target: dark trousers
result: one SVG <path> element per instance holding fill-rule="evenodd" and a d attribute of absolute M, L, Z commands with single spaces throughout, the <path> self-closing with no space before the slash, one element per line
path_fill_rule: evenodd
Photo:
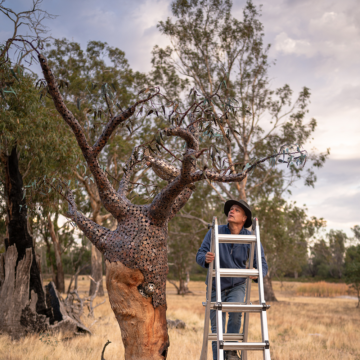
<path fill-rule="evenodd" d="M 234 302 L 238 303 L 240 302 L 244 302 L 245 295 L 246 283 L 244 283 L 225 290 L 221 292 L 221 302 Z M 227 333 L 239 333 L 241 324 L 242 313 L 229 313 L 227 327 Z M 216 333 L 216 313 L 215 309 L 210 311 L 211 327 L 212 333 Z M 217 342 L 213 341 L 212 344 L 213 356 L 213 360 L 217 360 Z M 223 333 L 225 333 L 225 327 L 226 313 L 222 314 Z M 214 288 L 211 295 L 211 302 L 216 302 L 216 293 Z"/>

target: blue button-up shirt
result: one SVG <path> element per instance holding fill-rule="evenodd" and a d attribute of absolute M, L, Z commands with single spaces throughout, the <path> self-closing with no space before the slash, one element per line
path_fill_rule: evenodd
<path fill-rule="evenodd" d="M 220 268 L 245 269 L 246 267 L 246 261 L 248 260 L 250 251 L 250 244 L 239 244 L 219 243 L 220 261 Z M 211 230 L 209 230 L 204 239 L 201 246 L 196 255 L 196 262 L 201 266 L 208 269 L 209 265 L 205 261 L 206 252 L 210 252 L 211 238 Z M 246 278 L 221 277 L 221 290 L 224 290 L 246 282 Z M 267 263 L 264 254 L 263 246 L 261 245 L 262 268 L 263 276 L 266 276 L 268 269 Z M 218 234 L 231 234 L 230 230 L 228 225 L 220 225 L 218 228 Z M 253 265 L 253 267 L 257 269 L 257 259 L 256 248 L 255 246 Z M 240 232 L 241 235 L 251 235 L 251 232 L 243 228 Z M 215 279 L 213 279 L 213 289 L 215 289 Z"/>

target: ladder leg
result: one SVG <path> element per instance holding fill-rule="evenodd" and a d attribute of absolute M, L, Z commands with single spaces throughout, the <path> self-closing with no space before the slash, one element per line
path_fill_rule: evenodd
<path fill-rule="evenodd" d="M 209 325 L 210 319 L 211 296 L 212 290 L 212 286 L 213 276 L 212 278 L 213 270 L 213 263 L 212 261 L 209 265 L 207 278 L 208 280 L 206 299 L 206 307 L 205 312 L 204 327 L 203 342 L 200 360 L 207 360 L 208 346 Z M 215 231 L 214 233 L 215 218 L 213 218 L 212 226 L 211 241 L 210 251 L 214 253 L 214 245 Z"/>
<path fill-rule="evenodd" d="M 243 333 L 244 335 L 243 342 L 247 342 L 248 340 L 249 320 L 250 313 L 246 312 L 244 315 L 244 320 Z M 250 304 L 251 290 L 251 284 L 252 280 L 249 278 L 247 278 L 246 293 L 246 304 L 248 305 Z M 249 263 L 249 269 L 252 269 L 253 267 L 254 252 L 255 244 L 251 243 L 250 247 L 249 260 L 248 265 Z M 242 350 L 242 360 L 247 360 L 247 352 L 246 350 Z"/>
<path fill-rule="evenodd" d="M 262 269 L 262 261 L 260 235 L 259 222 L 256 218 L 256 242 L 257 262 L 259 273 L 258 283 L 259 295 L 259 304 L 265 304 L 264 287 Z M 261 311 L 261 322 L 262 342 L 269 343 L 268 329 L 267 322 L 267 316 L 266 311 Z M 270 349 L 265 349 L 263 352 L 263 360 L 271 360 L 270 353 Z"/>
<path fill-rule="evenodd" d="M 216 292 L 216 303 L 222 303 L 221 292 L 220 267 L 219 251 L 218 228 L 217 218 L 215 216 L 214 230 L 215 236 L 214 240 L 215 250 L 215 270 Z M 216 313 L 216 319 L 217 341 L 217 355 L 218 353 L 217 360 L 224 360 L 224 350 L 219 346 L 223 341 L 223 327 L 222 310 L 217 308 Z"/>

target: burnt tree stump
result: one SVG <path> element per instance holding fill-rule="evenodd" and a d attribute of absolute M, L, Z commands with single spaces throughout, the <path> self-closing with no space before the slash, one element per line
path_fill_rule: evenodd
<path fill-rule="evenodd" d="M 0 333 L 5 333 L 10 335 L 13 339 L 17 339 L 31 333 L 52 332 L 66 332 L 72 334 L 91 334 L 90 330 L 78 321 L 65 307 L 63 301 L 60 297 L 53 282 L 48 283 L 46 296 L 48 313 L 52 313 L 50 317 L 37 313 L 36 309 L 38 297 L 34 290 L 31 290 L 31 295 L 29 299 L 32 260 L 34 261 L 31 248 L 26 249 L 25 255 L 17 264 L 18 256 L 16 245 L 11 245 L 4 254 L 0 254 Z"/>
<path fill-rule="evenodd" d="M 49 320 L 45 315 L 38 314 L 36 311 L 36 306 L 38 298 L 36 293 L 32 290 L 30 299 L 29 300 L 30 278 L 30 270 L 33 260 L 31 248 L 26 249 L 25 255 L 17 264 L 18 254 L 15 244 L 8 247 L 6 253 L 0 255 L 0 331 L 8 334 L 13 338 L 18 338 L 32 332 L 39 332 L 48 330 Z"/>

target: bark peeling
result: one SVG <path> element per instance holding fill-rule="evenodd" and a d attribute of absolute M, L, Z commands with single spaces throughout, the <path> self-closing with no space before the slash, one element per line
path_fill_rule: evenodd
<path fill-rule="evenodd" d="M 122 338 L 125 348 L 125 358 L 128 360 L 159 360 L 166 359 L 169 342 L 166 319 L 166 305 L 162 305 L 154 308 L 150 297 L 146 297 L 141 294 L 138 289 L 144 281 L 144 277 L 140 270 L 130 269 L 120 262 L 106 262 L 106 283 L 109 295 L 110 304 L 121 329 Z"/>

